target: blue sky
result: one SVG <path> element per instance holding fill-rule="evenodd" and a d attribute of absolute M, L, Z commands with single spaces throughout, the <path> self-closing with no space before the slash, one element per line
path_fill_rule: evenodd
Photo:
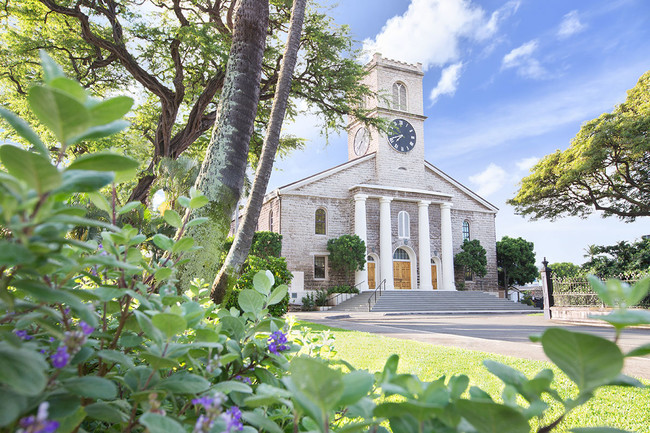
<path fill-rule="evenodd" d="M 521 237 L 534 242 L 538 260 L 583 262 L 584 248 L 590 244 L 610 244 L 620 240 L 632 241 L 650 233 L 648 217 L 627 224 L 613 218 L 603 219 L 596 215 L 585 220 L 575 218 L 530 222 L 516 215 L 504 202 L 515 194 L 518 182 L 538 159 L 558 149 L 566 149 L 582 123 L 608 111 L 625 99 L 626 92 L 650 66 L 650 1 L 643 0 L 347 0 L 332 9 L 331 14 L 338 23 L 349 25 L 355 39 L 368 53 L 379 52 L 385 57 L 412 62 L 422 62 L 424 68 L 425 144 L 426 159 L 500 208 L 497 218 L 497 240 L 504 236 Z M 306 149 L 277 162 L 269 190 L 347 161 L 346 131 L 326 139 L 318 134 L 317 120 L 306 114 L 293 124 L 285 126 L 285 131 L 309 139 Z"/>

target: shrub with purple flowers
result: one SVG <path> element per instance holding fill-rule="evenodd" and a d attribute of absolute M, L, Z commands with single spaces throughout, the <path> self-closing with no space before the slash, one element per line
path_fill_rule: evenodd
<path fill-rule="evenodd" d="M 541 433 L 553 430 L 567 412 L 589 400 L 599 387 L 610 385 L 644 386 L 621 373 L 625 357 L 648 355 L 650 348 L 640 347 L 623 354 L 616 344 L 600 337 L 551 328 L 540 337 L 547 356 L 576 383 L 579 395 L 565 399 L 553 389 L 553 371 L 543 369 L 533 380 L 505 365 L 486 360 L 486 368 L 506 384 L 502 403 L 476 387 L 469 388 L 468 377 L 460 375 L 424 383 L 415 375 L 397 373 L 398 357 L 390 357 L 382 371 L 376 374 L 357 370 L 341 360 L 333 369 L 329 360 L 296 354 L 301 347 L 286 336 L 290 328 L 283 319 L 271 317 L 268 309 L 286 300 L 288 289 L 268 271 L 254 273 L 251 287 L 237 293 L 238 308 L 218 308 L 202 295 L 207 291 L 199 281 L 192 288 L 178 287 L 175 273 L 186 252 L 195 250 L 192 239 L 184 237 L 185 228 L 205 222 L 167 209 L 162 217 L 177 233 L 171 237 L 159 232 L 150 238 L 121 218 L 143 205 L 118 201 L 117 185 L 138 167 L 138 161 L 109 151 L 89 153 L 70 161 L 65 148 L 81 141 L 109 136 L 129 125 L 120 118 L 132 107 L 130 98 L 94 99 L 77 83 L 64 77 L 59 66 L 43 55 L 45 85 L 31 88 L 28 101 L 35 115 L 59 142 L 46 145 L 27 123 L 3 108 L 0 114 L 31 149 L 10 145 L 0 146 L 0 222 L 6 235 L 0 242 L 0 433 L 42 433 L 101 432 L 150 433 L 359 432 L 387 433 L 386 422 L 396 432 L 483 432 L 524 433 L 536 425 Z M 649 278 L 631 287 L 616 281 L 591 281 L 595 290 L 615 312 L 601 318 L 615 326 L 618 335 L 628 325 L 650 323 L 650 312 L 626 310 L 650 291 Z M 111 216 L 110 222 L 86 217 L 86 211 L 70 204 L 77 196 L 86 196 Z M 331 337 L 325 336 L 319 341 L 297 338 L 308 354 L 331 353 Z M 198 209 L 208 201 L 194 189 L 178 199 L 179 208 Z M 77 227 L 98 229 L 98 240 L 78 239 L 71 235 Z M 559 401 L 562 413 L 555 419 L 548 419 L 548 400 Z M 612 430 L 582 429 L 584 433 Z"/>

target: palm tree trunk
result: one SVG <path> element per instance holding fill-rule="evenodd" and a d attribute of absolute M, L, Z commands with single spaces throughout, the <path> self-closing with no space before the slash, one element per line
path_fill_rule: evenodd
<path fill-rule="evenodd" d="M 187 232 L 202 249 L 185 257 L 190 260 L 180 268 L 179 277 L 181 290 L 187 287 L 193 278 L 201 278 L 205 281 L 211 281 L 216 274 L 222 244 L 228 232 L 233 211 L 241 195 L 247 162 L 249 144 L 253 129 L 259 101 L 262 63 L 269 18 L 269 0 L 239 0 L 235 13 L 232 45 L 229 55 L 222 93 L 220 97 L 213 131 L 195 187 L 209 199 L 209 204 L 193 213 L 193 217 L 204 216 L 209 218 L 208 223 L 190 228 Z"/>
<path fill-rule="evenodd" d="M 279 142 L 281 129 L 285 114 L 290 91 L 293 73 L 297 59 L 305 12 L 306 0 L 294 0 L 292 8 L 291 21 L 281 68 L 269 122 L 258 167 L 247 203 L 242 223 L 240 225 L 226 259 L 213 283 L 211 292 L 212 298 L 217 304 L 221 302 L 234 281 L 234 277 L 239 271 L 249 252 L 273 165 Z"/>

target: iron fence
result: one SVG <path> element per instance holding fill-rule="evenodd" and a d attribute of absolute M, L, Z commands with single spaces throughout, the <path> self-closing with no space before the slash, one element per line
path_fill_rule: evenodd
<path fill-rule="evenodd" d="M 552 276 L 553 286 L 553 290 L 554 306 L 569 307 L 606 307 L 597 295 L 592 289 L 585 277 L 563 278 L 559 278 Z M 617 278 L 629 284 L 632 284 L 649 275 L 633 276 L 622 276 Z M 650 309 L 650 295 L 644 298 L 636 307 Z"/>

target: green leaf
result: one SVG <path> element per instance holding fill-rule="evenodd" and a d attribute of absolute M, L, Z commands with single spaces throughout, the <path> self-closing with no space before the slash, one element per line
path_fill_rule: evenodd
<path fill-rule="evenodd" d="M 182 220 L 179 214 L 175 211 L 171 209 L 166 209 L 163 215 L 163 216 L 166 222 L 172 226 L 176 228 L 180 228 L 182 225 Z"/>
<path fill-rule="evenodd" d="M 41 61 L 41 65 L 43 69 L 43 73 L 45 82 L 49 82 L 57 78 L 65 76 L 62 67 L 53 59 L 48 55 L 46 51 L 41 49 L 39 52 L 39 56 Z"/>
<path fill-rule="evenodd" d="M 124 368 L 130 368 L 134 367 L 134 363 L 129 356 L 121 352 L 115 350 L 103 349 L 96 353 L 101 358 L 106 362 L 107 361 L 119 364 Z"/>
<path fill-rule="evenodd" d="M 166 251 L 170 251 L 173 247 L 174 243 L 173 240 L 166 236 L 162 234 L 158 233 L 159 234 L 154 235 L 153 240 L 154 244 L 160 248 Z"/>
<path fill-rule="evenodd" d="M 374 376 L 366 371 L 360 370 L 355 370 L 343 376 L 343 384 L 344 386 L 343 393 L 337 405 L 344 406 L 348 406 L 354 404 L 364 397 L 366 397 L 371 390 L 374 384 Z"/>
<path fill-rule="evenodd" d="M 264 300 L 263 296 L 256 292 L 250 289 L 246 289 L 241 291 L 238 296 L 238 302 L 241 308 L 245 312 L 249 312 L 257 314 L 264 308 Z"/>
<path fill-rule="evenodd" d="M 5 387 L 0 387 L 0 400 L 2 403 L 2 410 L 0 410 L 0 427 L 4 427 L 17 420 L 20 415 L 25 412 L 28 406 L 28 401 L 27 397 L 18 394 Z M 2 356 L 0 351 L 0 360 Z"/>
<path fill-rule="evenodd" d="M 486 360 L 482 362 L 490 372 L 502 380 L 506 385 L 512 385 L 516 387 L 520 386 L 528 380 L 525 375 L 519 371 L 513 368 L 495 361 L 490 360 Z"/>
<path fill-rule="evenodd" d="M 642 345 L 632 350 L 625 355 L 626 357 L 643 356 L 650 354 L 650 343 L 649 343 Z"/>
<path fill-rule="evenodd" d="M 48 192 L 58 187 L 62 181 L 61 175 L 57 168 L 51 164 L 50 160 L 42 155 L 27 151 L 15 146 L 9 145 L 4 145 L 0 147 L 0 158 L 5 167 L 10 174 L 23 181 L 30 187 L 34 189 L 40 194 Z"/>
<path fill-rule="evenodd" d="M 212 387 L 213 390 L 221 392 L 227 394 L 234 391 L 249 394 L 253 392 L 251 387 L 245 383 L 237 381 L 224 381 L 216 384 Z"/>
<path fill-rule="evenodd" d="M 116 168 L 120 171 L 139 167 L 139 162 L 129 157 L 118 154 L 113 152 L 103 151 L 83 155 L 77 158 L 68 166 L 66 170 L 81 170 L 104 171 L 108 171 L 112 172 L 117 171 Z"/>
<path fill-rule="evenodd" d="M 195 218 L 189 221 L 188 222 L 186 225 L 187 228 L 197 226 L 206 222 L 210 219 L 206 217 L 198 217 L 200 218 Z"/>
<path fill-rule="evenodd" d="M 10 267 L 19 264 L 27 264 L 31 263 L 35 260 L 35 256 L 31 251 L 21 244 L 20 244 L 3 240 L 0 243 L 0 266 L 8 266 Z"/>
<path fill-rule="evenodd" d="M 141 202 L 137 201 L 131 201 L 133 202 L 129 202 L 123 206 L 118 210 L 118 215 L 121 215 L 129 212 L 141 206 L 142 204 Z"/>
<path fill-rule="evenodd" d="M 31 109 L 40 121 L 53 132 L 56 137 L 65 145 L 69 144 L 70 139 L 83 133 L 90 125 L 90 116 L 86 107 L 77 100 L 62 91 L 52 88 L 36 86 L 29 89 L 28 99 Z"/>
<path fill-rule="evenodd" d="M 589 316 L 590 318 L 602 320 L 609 323 L 613 326 L 620 329 L 629 326 L 635 326 L 639 325 L 650 324 L 650 311 L 644 310 L 615 310 L 606 315 Z"/>
<path fill-rule="evenodd" d="M 128 421 L 129 416 L 114 406 L 113 404 L 105 402 L 97 402 L 84 407 L 86 414 L 91 418 L 112 423 L 120 423 Z"/>
<path fill-rule="evenodd" d="M 157 281 L 163 281 L 167 279 L 171 276 L 172 272 L 172 268 L 160 268 L 155 272 L 154 276 Z"/>
<path fill-rule="evenodd" d="M 156 386 L 160 379 L 159 374 L 147 366 L 137 366 L 131 369 L 125 374 L 124 379 L 125 384 L 134 392 L 141 391 L 147 389 L 151 389 Z M 144 388 L 146 384 L 148 388 Z"/>
<path fill-rule="evenodd" d="M 460 411 L 461 415 L 480 433 L 527 433 L 531 430 L 527 420 L 521 413 L 512 408 L 491 402 L 483 402 L 464 400 L 457 401 L 457 407 Z"/>
<path fill-rule="evenodd" d="M 32 129 L 29 124 L 12 112 L 0 106 L 0 116 L 2 116 L 19 135 L 33 146 L 35 151 L 42 155 L 42 156 L 50 160 L 50 155 L 49 151 L 38 135 Z"/>
<path fill-rule="evenodd" d="M 176 421 L 165 416 L 155 413 L 148 412 L 139 417 L 139 423 L 147 428 L 150 433 L 186 433 L 186 432 L 182 425 Z"/>
<path fill-rule="evenodd" d="M 86 417 L 86 413 L 83 407 L 79 407 L 76 412 L 72 414 L 61 419 L 57 419 L 60 424 L 56 431 L 58 433 L 71 433 L 75 431 L 78 431 L 78 427 L 85 418 Z"/>
<path fill-rule="evenodd" d="M 623 366 L 623 355 L 616 344 L 603 338 L 594 335 L 578 333 L 559 328 L 550 328 L 545 331 L 542 337 L 542 345 L 545 353 L 569 378 L 575 382 L 582 393 L 590 391 L 599 386 L 607 383 L 619 375 Z"/>
<path fill-rule="evenodd" d="M 208 204 L 210 200 L 206 197 L 202 195 L 191 198 L 189 205 L 190 209 L 194 210 L 202 207 Z"/>
<path fill-rule="evenodd" d="M 211 383 L 207 380 L 200 376 L 184 372 L 177 373 L 161 381 L 157 387 L 177 394 L 197 394 L 206 390 L 210 387 Z"/>
<path fill-rule="evenodd" d="M 187 327 L 187 324 L 184 318 L 179 315 L 171 313 L 158 313 L 151 318 L 153 325 L 161 331 L 168 339 L 184 332 Z"/>
<path fill-rule="evenodd" d="M 131 170 L 126 170 L 116 171 L 115 174 L 115 183 L 118 184 L 132 180 L 137 175 L 138 171 L 138 169 L 129 169 Z"/>
<path fill-rule="evenodd" d="M 102 377 L 92 376 L 85 376 L 81 377 L 76 377 L 67 379 L 62 381 L 62 384 L 65 389 L 72 393 L 80 396 L 94 399 L 111 400 L 116 398 L 118 389 L 116 385 L 112 381 Z"/>
<path fill-rule="evenodd" d="M 266 431 L 272 433 L 283 433 L 283 431 L 278 425 L 261 413 L 254 412 L 250 411 L 242 411 L 242 419 L 248 423 L 256 427 L 261 431 Z"/>
<path fill-rule="evenodd" d="M 133 104 L 133 99 L 125 96 L 118 96 L 100 102 L 94 105 L 90 108 L 90 112 L 93 126 L 100 125 L 105 125 L 121 118 L 129 112 Z"/>
<path fill-rule="evenodd" d="M 293 359 L 290 368 L 290 373 L 292 377 L 298 379 L 292 381 L 296 388 L 315 404 L 320 407 L 324 413 L 334 408 L 339 400 L 343 397 L 345 386 L 343 379 L 343 375 L 340 371 L 329 368 L 326 363 L 319 359 L 301 356 Z"/>
<path fill-rule="evenodd" d="M 267 305 L 274 305 L 281 302 L 287 296 L 288 292 L 288 286 L 284 285 L 281 285 L 276 288 L 273 291 L 269 297 L 267 303 Z"/>
<path fill-rule="evenodd" d="M 194 239 L 190 237 L 183 237 L 183 238 L 176 242 L 172 248 L 172 253 L 178 253 L 186 251 L 190 249 L 194 246 Z"/>
<path fill-rule="evenodd" d="M 267 270 L 265 271 L 260 271 L 255 274 L 253 278 L 253 285 L 255 289 L 260 293 L 264 295 L 268 295 L 275 282 L 273 274 Z"/>
<path fill-rule="evenodd" d="M 232 339 L 237 341 L 242 339 L 245 333 L 245 329 L 243 324 L 240 318 L 229 316 L 224 317 L 220 318 L 220 323 L 222 327 L 222 331 Z"/>
<path fill-rule="evenodd" d="M 75 80 L 64 77 L 58 77 L 49 81 L 48 84 L 51 87 L 58 89 L 82 103 L 84 103 L 88 97 L 87 91 Z"/>
<path fill-rule="evenodd" d="M 163 335 L 159 329 L 153 325 L 152 320 L 145 314 L 141 312 L 136 310 L 135 312 L 136 319 L 141 330 L 149 337 L 156 342 L 160 344 L 163 340 Z"/>
<path fill-rule="evenodd" d="M 111 206 L 108 201 L 101 193 L 97 192 L 89 192 L 88 197 L 93 204 L 98 208 L 103 211 L 109 214 L 112 214 L 112 210 Z"/>
<path fill-rule="evenodd" d="M 190 206 L 190 200 L 189 198 L 184 196 L 180 196 L 176 201 L 178 205 L 182 206 L 180 207 L 189 208 Z"/>
<path fill-rule="evenodd" d="M 453 400 L 458 400 L 465 391 L 469 385 L 469 380 L 468 376 L 464 375 L 454 375 L 449 380 L 449 384 L 450 398 Z"/>
<path fill-rule="evenodd" d="M 79 170 L 70 170 L 62 172 L 62 181 L 61 186 L 57 188 L 54 192 L 58 194 L 65 193 L 90 192 L 95 192 L 114 181 L 114 174 L 110 172 L 106 172 Z"/>
<path fill-rule="evenodd" d="M 580 428 L 574 428 L 569 431 L 576 433 L 633 433 L 626 430 L 623 430 L 611 427 L 584 427 Z"/>

